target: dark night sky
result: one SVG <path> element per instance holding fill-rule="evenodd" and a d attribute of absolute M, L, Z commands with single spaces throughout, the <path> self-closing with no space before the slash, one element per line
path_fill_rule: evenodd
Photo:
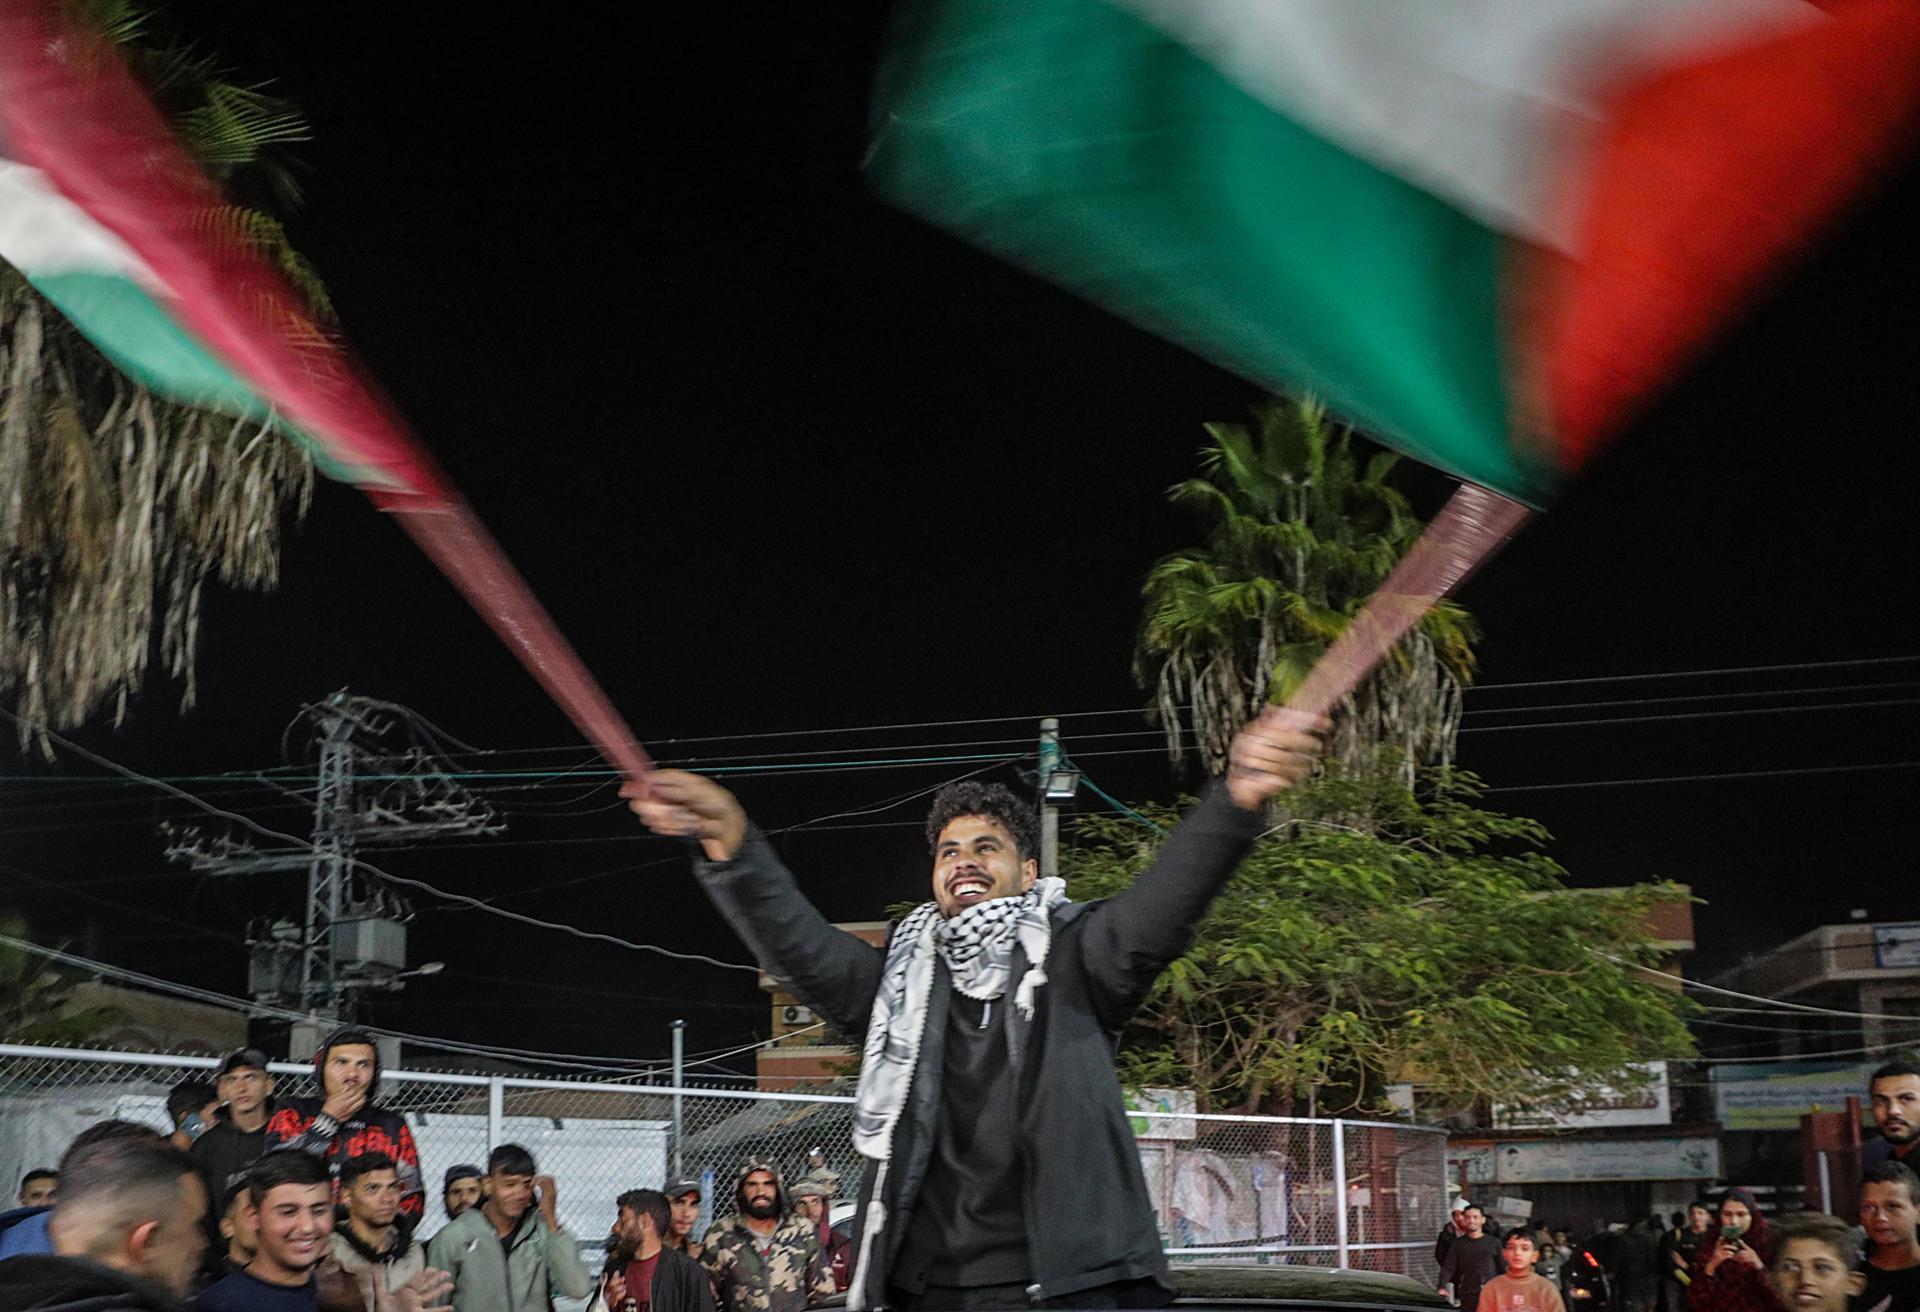
<path fill-rule="evenodd" d="M 1138 704 L 1127 669 L 1140 578 L 1151 561 L 1194 536 L 1161 492 L 1192 469 L 1202 421 L 1240 416 L 1256 389 L 882 206 L 858 174 L 868 82 L 884 21 L 879 6 L 768 5 L 639 19 L 624 31 L 565 6 L 506 23 L 416 6 L 182 0 L 168 10 L 251 77 L 273 77 L 311 116 L 310 200 L 290 229 L 330 284 L 348 331 L 641 734 L 669 759 L 691 754 L 668 738 L 1013 716 L 892 736 L 899 745 L 1029 737 L 1032 716 L 1062 713 L 1069 750 L 1142 721 L 1087 713 Z M 1467 588 L 1463 599 L 1485 624 L 1484 681 L 1512 682 L 1912 654 L 1909 452 L 1920 422 L 1912 246 L 1920 173 L 1910 166 L 1619 451 Z M 123 727 L 88 729 L 87 744 L 140 770 L 179 775 L 277 765 L 281 730 L 302 702 L 343 686 L 409 704 L 468 742 L 499 749 L 574 745 L 574 733 L 426 562 L 351 489 L 328 484 L 289 544 L 281 592 L 209 602 L 198 707 L 177 716 L 174 689 L 155 684 Z M 1578 884 L 1680 878 L 1702 894 L 1700 966 L 1720 963 L 1857 907 L 1903 918 L 1911 770 L 1496 794 L 1498 804 L 1543 819 Z M 375 1017 L 421 1033 L 623 1058 L 663 1054 L 669 1017 L 686 1014 L 696 1051 L 753 1039 L 766 1014 L 750 981 L 420 902 L 413 957 L 450 963 Z M 163 864 L 152 821 L 183 810 L 132 789 L 82 794 L 0 784 L 0 903 L 23 907 L 41 932 L 81 936 L 104 959 L 229 992 L 245 986 L 237 935 L 252 915 L 296 907 L 293 876 L 218 883 Z M 514 815 L 504 843 L 393 855 L 390 868 L 545 917 L 741 960 L 671 848 L 609 808 L 575 816 Z M 1916 760 L 1912 706 L 1463 736 L 1463 760 L 1499 786 Z M 911 803 L 870 818 L 907 824 L 789 838 L 782 845 L 830 916 L 861 919 L 924 889 Z M 744 779 L 737 789 L 767 827 L 874 805 L 964 766 Z M 1470 708 L 1920 679 L 1920 664 L 1478 694 Z M 1161 756 L 1082 754 L 1100 784 L 1123 797 L 1167 797 L 1177 787 Z M 805 737 L 700 745 L 717 755 L 845 744 Z M 660 864 L 544 892 L 542 886 L 648 860 Z M 1913 697 L 1912 685 L 1801 702 Z M 1429 475 L 1418 490 L 1430 510 L 1447 486 Z M 256 811 L 302 833 L 298 811 Z"/>

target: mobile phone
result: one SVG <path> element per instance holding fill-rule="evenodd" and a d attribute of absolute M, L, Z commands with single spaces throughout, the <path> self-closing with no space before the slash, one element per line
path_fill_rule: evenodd
<path fill-rule="evenodd" d="M 188 1114 L 181 1124 L 181 1130 L 186 1133 L 190 1141 L 195 1141 L 204 1134 L 209 1127 L 197 1111 Z"/>
<path fill-rule="evenodd" d="M 1730 1244 L 1743 1244 L 1743 1231 L 1737 1227 L 1729 1226 L 1724 1226 L 1721 1231 L 1721 1238 L 1723 1242 Z"/>

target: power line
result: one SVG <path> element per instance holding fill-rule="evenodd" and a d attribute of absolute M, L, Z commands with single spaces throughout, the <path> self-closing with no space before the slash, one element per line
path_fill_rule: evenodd
<path fill-rule="evenodd" d="M 1786 768 L 1769 770 L 1593 780 L 1524 785 L 1485 786 L 1481 791 L 1487 793 L 1525 792 L 1691 782 L 1743 780 L 1748 779 L 1900 770 L 1920 768 L 1920 761 Z"/>
<path fill-rule="evenodd" d="M 106 977 L 137 984 L 164 993 L 244 1013 L 294 1022 L 311 1021 L 308 1015 L 161 978 L 73 954 L 0 932 L 0 943 Z M 575 1054 L 557 1054 L 498 1046 L 484 1047 L 365 1024 L 359 1028 L 422 1046 L 473 1056 L 496 1057 L 505 1055 L 541 1064 L 595 1071 L 629 1072 L 635 1064 L 660 1069 L 660 1061 L 642 1062 Z"/>
<path fill-rule="evenodd" d="M 462 894 L 445 891 L 423 881 L 399 877 L 355 855 L 352 866 L 398 884 L 414 887 L 451 901 L 462 902 L 488 910 L 492 914 L 534 927 L 554 930 L 582 938 L 687 961 L 703 963 L 721 969 L 758 973 L 758 967 L 724 961 L 698 953 L 683 953 L 657 945 L 637 943 L 611 935 L 496 908 Z M 94 763 L 137 780 L 142 780 L 215 816 L 234 821 L 261 836 L 317 853 L 319 849 L 305 838 L 272 830 L 245 816 L 218 808 L 175 786 L 144 775 L 85 748 L 43 726 L 0 707 L 0 715 L 17 725 L 32 727 L 52 741 Z"/>
<path fill-rule="evenodd" d="M 1528 688 L 1573 686 L 1683 678 L 1708 677 L 1749 674 L 1879 666 L 1920 662 L 1920 655 L 1897 656 L 1824 661 L 1783 663 L 1738 667 L 1707 668 L 1619 675 L 1599 676 L 1475 685 L 1472 691 L 1500 691 Z"/>
<path fill-rule="evenodd" d="M 1751 1002 L 1755 1002 L 1790 1011 L 1856 1019 L 1911 1022 L 1916 1017 L 1852 1011 L 1805 1004 L 1743 992 L 1693 980 L 1648 966 L 1630 962 L 1617 956 L 1596 951 L 1596 954 L 1615 963 L 1680 984 L 1684 987 Z"/>
<path fill-rule="evenodd" d="M 1490 733 L 1586 727 L 1601 725 L 1624 725 L 1657 722 L 1675 722 L 1733 718 L 1761 715 L 1780 715 L 1809 712 L 1824 712 L 1914 705 L 1920 703 L 1920 698 L 1904 698 L 1779 707 L 1735 708 L 1707 711 L 1593 718 L 1578 720 L 1514 724 L 1463 726 L 1458 733 Z"/>

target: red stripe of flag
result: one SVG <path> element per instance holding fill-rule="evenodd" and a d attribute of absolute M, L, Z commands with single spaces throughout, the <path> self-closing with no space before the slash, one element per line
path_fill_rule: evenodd
<path fill-rule="evenodd" d="M 218 216 L 228 202 L 181 148 L 151 101 L 106 42 L 69 21 L 59 0 L 0 0 L 0 125 L 13 157 L 42 171 L 65 196 L 122 239 L 166 285 L 168 311 L 260 398 L 290 419 L 415 539 L 607 760 L 636 780 L 652 766 L 627 725 L 484 527 L 373 383 L 335 340 L 316 325 L 295 290 L 240 235 L 223 231 Z"/>

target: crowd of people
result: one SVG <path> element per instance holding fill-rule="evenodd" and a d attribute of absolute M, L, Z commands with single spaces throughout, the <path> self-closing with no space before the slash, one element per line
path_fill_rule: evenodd
<path fill-rule="evenodd" d="M 1512 1228 L 1496 1239 L 1480 1206 L 1458 1198 L 1434 1248 L 1443 1292 L 1474 1312 L 1564 1312 L 1569 1304 L 1582 1304 L 1588 1312 L 1920 1312 L 1920 1176 L 1908 1162 L 1920 1143 L 1920 1067 L 1895 1061 L 1876 1069 L 1869 1082 L 1870 1103 L 1881 1137 L 1865 1144 L 1854 1217 L 1843 1219 L 1819 1213 L 1798 1213 L 1770 1221 L 1751 1190 L 1730 1188 L 1713 1200 L 1697 1199 L 1684 1214 L 1607 1227 L 1576 1244 L 1565 1229 Z"/>
<path fill-rule="evenodd" d="M 740 1169 L 726 1213 L 696 1238 L 703 1188 L 693 1179 L 631 1189 L 608 1201 L 613 1217 L 600 1272 L 589 1271 L 578 1239 L 560 1222 L 557 1185 L 523 1146 L 502 1143 L 483 1164 L 452 1165 L 441 1176 L 444 1223 L 429 1237 L 419 1154 L 403 1117 L 377 1103 L 380 1070 L 374 1036 L 346 1026 L 329 1037 L 314 1060 L 319 1097 L 276 1099 L 266 1056 L 252 1048 L 233 1052 L 219 1065 L 214 1083 L 185 1080 L 168 1095 L 170 1135 L 124 1119 L 100 1122 L 79 1133 L 56 1166 L 33 1169 L 19 1183 L 18 1208 L 0 1215 L 0 1312 L 530 1312 L 552 1308 L 555 1297 L 589 1301 L 589 1312 L 793 1312 L 848 1287 L 852 1243 L 828 1216 L 841 1179 L 821 1161 L 790 1185 L 772 1160 L 751 1159 Z"/>
<path fill-rule="evenodd" d="M 0 1311 L 166 1309 L 190 1295 L 212 1312 L 537 1312 L 556 1294 L 597 1300 L 607 1312 L 789 1312 L 844 1289 L 850 1310 L 1165 1307 L 1174 1288 L 1114 1062 L 1113 1039 L 1193 940 L 1213 900 L 1270 826 L 1272 800 L 1309 776 L 1331 724 L 1322 717 L 1269 706 L 1235 735 L 1226 766 L 1129 887 L 1109 898 L 1075 904 L 1058 877 L 1040 875 L 1040 820 L 1032 804 L 1001 785 L 963 779 L 935 792 L 926 824 L 931 898 L 900 919 L 884 948 L 838 930 L 814 908 L 734 795 L 710 778 L 663 769 L 622 789 L 641 821 L 657 833 L 690 840 L 698 884 L 758 959 L 839 1032 L 865 1035 L 851 1137 L 863 1160 L 857 1249 L 829 1223 L 837 1179 L 815 1174 L 788 1184 L 775 1162 L 748 1161 L 723 1214 L 696 1244 L 683 1217 L 692 1182 L 629 1190 L 614 1200 L 608 1263 L 595 1281 L 559 1220 L 554 1184 L 523 1147 L 499 1145 L 484 1166 L 447 1172 L 448 1223 L 414 1252 L 426 1202 L 420 1154 L 402 1117 L 378 1105 L 378 1049 L 365 1031 L 336 1032 L 315 1059 L 321 1095 L 275 1102 L 264 1056 L 245 1050 L 222 1062 L 214 1083 L 176 1090 L 173 1141 L 140 1127 L 98 1146 L 105 1159 L 74 1206 L 64 1162 L 52 1205 L 0 1220 L 0 1241 L 24 1255 L 0 1260 Z"/>

